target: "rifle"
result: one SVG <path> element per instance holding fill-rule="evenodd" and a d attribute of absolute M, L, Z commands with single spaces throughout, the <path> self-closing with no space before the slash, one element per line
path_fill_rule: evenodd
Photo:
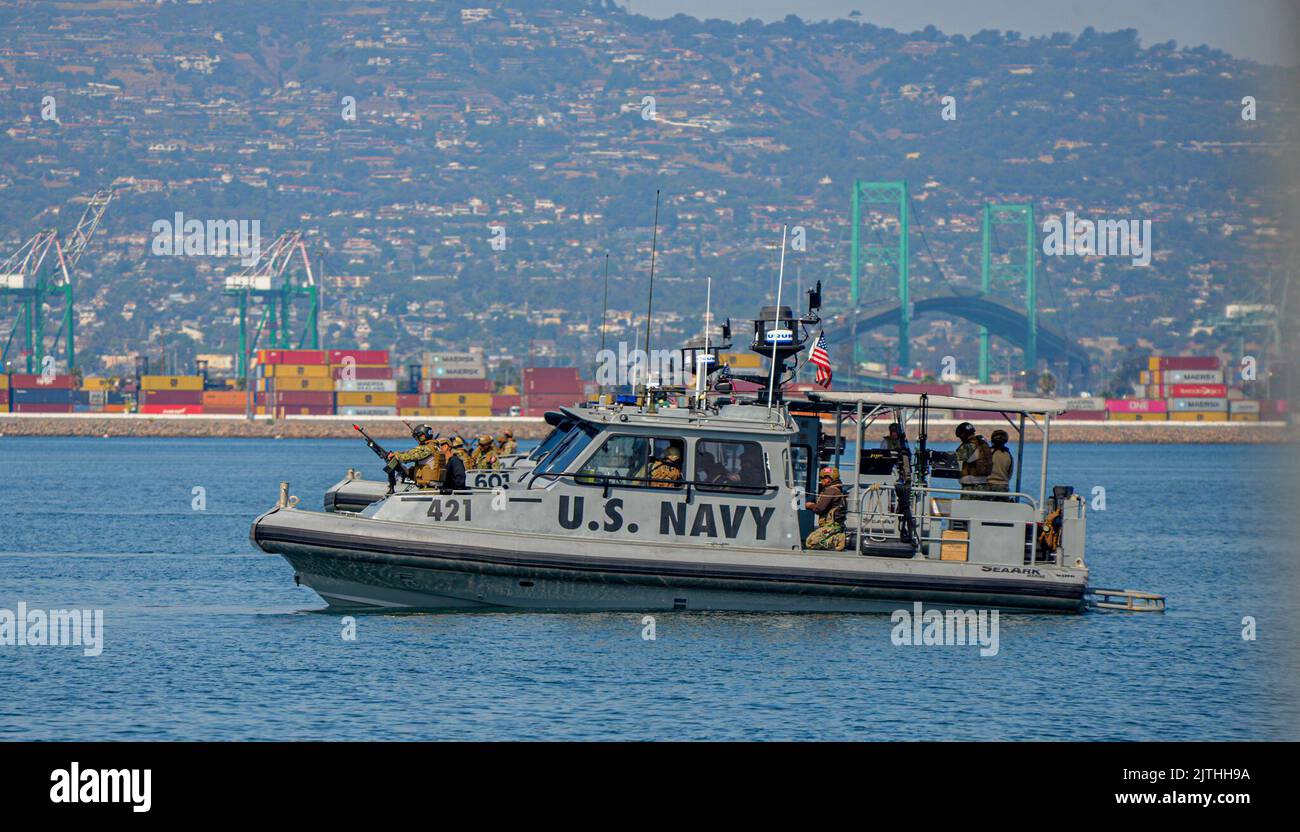
<path fill-rule="evenodd" d="M 406 467 L 400 462 L 392 461 L 388 460 L 388 453 L 363 430 L 359 425 L 353 424 L 353 428 L 361 434 L 368 447 L 385 462 L 385 467 L 390 473 L 395 472 L 400 473 L 403 478 L 408 479 L 412 478 L 410 473 Z"/>

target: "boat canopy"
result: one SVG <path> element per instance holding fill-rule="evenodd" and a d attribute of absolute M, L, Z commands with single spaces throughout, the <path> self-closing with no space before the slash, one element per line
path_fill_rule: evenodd
<path fill-rule="evenodd" d="M 925 399 L 928 406 L 935 409 L 1054 415 L 1066 410 L 1065 402 L 1056 399 L 1042 398 L 1003 398 L 993 399 L 940 395 L 930 395 Z M 909 393 L 889 393 L 869 391 L 837 391 L 817 392 L 806 393 L 809 401 L 853 405 L 857 404 L 917 408 L 921 406 L 921 394 Z"/>

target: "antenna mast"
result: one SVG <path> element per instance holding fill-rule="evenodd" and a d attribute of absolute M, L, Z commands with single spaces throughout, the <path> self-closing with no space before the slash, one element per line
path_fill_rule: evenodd
<path fill-rule="evenodd" d="M 787 226 L 783 224 L 782 231 L 782 236 L 780 262 L 776 301 L 774 309 L 773 331 L 779 328 L 780 320 L 780 306 L 783 284 L 784 259 L 785 255 Z M 774 382 L 777 362 L 775 341 L 773 341 L 768 390 L 769 394 L 769 411 L 771 410 L 774 400 Z"/>

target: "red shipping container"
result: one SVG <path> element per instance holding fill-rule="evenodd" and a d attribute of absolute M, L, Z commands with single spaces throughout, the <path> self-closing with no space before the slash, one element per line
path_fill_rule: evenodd
<path fill-rule="evenodd" d="M 1169 386 L 1170 393 L 1168 397 L 1173 398 L 1222 398 L 1227 396 L 1227 385 L 1207 384 L 1178 384 Z"/>
<path fill-rule="evenodd" d="M 326 364 L 325 352 L 320 350 L 259 350 L 257 358 L 259 364 L 319 365 Z"/>
<path fill-rule="evenodd" d="M 290 406 L 294 407 L 305 406 L 332 407 L 334 403 L 334 393 L 327 391 L 307 391 L 287 390 L 269 394 L 269 401 L 275 406 Z"/>
<path fill-rule="evenodd" d="M 416 408 L 426 406 L 421 402 L 424 397 L 420 394 L 403 393 L 397 394 L 397 406 L 400 408 Z"/>
<path fill-rule="evenodd" d="M 921 383 L 917 384 L 907 383 L 895 384 L 893 389 L 895 393 L 925 394 L 932 395 L 953 395 L 953 385 L 933 383 Z"/>
<path fill-rule="evenodd" d="M 242 407 L 231 407 L 213 406 L 205 405 L 203 411 L 204 415 L 244 415 L 246 410 Z"/>
<path fill-rule="evenodd" d="M 200 404 L 142 404 L 139 413 L 151 415 L 200 415 L 204 413 L 204 407 Z M 171 391 L 158 391 L 162 393 Z"/>
<path fill-rule="evenodd" d="M 492 393 L 494 389 L 493 381 L 486 379 L 435 378 L 427 381 L 429 392 L 446 393 Z"/>
<path fill-rule="evenodd" d="M 0 405 L 7 405 L 9 402 L 9 389 L 0 389 Z"/>
<path fill-rule="evenodd" d="M 493 395 L 491 407 L 493 415 L 509 415 L 510 408 L 522 406 L 521 396 L 515 395 Z"/>
<path fill-rule="evenodd" d="M 387 365 L 381 366 L 365 366 L 360 365 L 351 367 L 341 366 L 332 366 L 332 375 L 335 380 L 340 380 L 350 371 L 353 380 L 386 380 L 394 378 L 393 369 Z"/>
<path fill-rule="evenodd" d="M 1066 420 L 1087 420 L 1096 421 L 1105 420 L 1107 413 L 1103 410 L 1098 410 L 1084 411 L 1077 410 L 1073 411 L 1065 411 L 1059 414 L 1056 418 Z"/>
<path fill-rule="evenodd" d="M 389 350 L 334 349 L 328 352 L 328 363 L 332 365 L 340 365 L 349 361 L 358 365 L 386 365 L 390 363 Z"/>
<path fill-rule="evenodd" d="M 526 368 L 522 371 L 523 389 L 530 393 L 560 393 L 579 392 L 583 389 L 578 368 Z"/>
<path fill-rule="evenodd" d="M 1217 370 L 1221 368 L 1221 360 L 1216 356 L 1166 356 L 1160 358 L 1161 370 Z"/>
<path fill-rule="evenodd" d="M 75 376 L 68 374 L 45 377 L 41 375 L 29 374 L 12 374 L 10 378 L 10 387 L 14 388 L 63 389 L 70 389 L 75 388 Z"/>
<path fill-rule="evenodd" d="M 74 410 L 74 403 L 20 403 L 12 405 L 12 411 L 18 413 L 72 413 Z"/>
<path fill-rule="evenodd" d="M 156 390 L 144 390 L 143 403 L 153 405 L 203 405 L 203 391 Z"/>
<path fill-rule="evenodd" d="M 277 414 L 282 415 L 334 415 L 335 411 L 333 406 L 276 406 L 274 409 Z"/>

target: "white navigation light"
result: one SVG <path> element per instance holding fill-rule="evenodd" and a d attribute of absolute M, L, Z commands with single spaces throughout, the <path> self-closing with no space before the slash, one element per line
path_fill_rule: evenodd
<path fill-rule="evenodd" d="M 792 330 L 788 329 L 773 329 L 766 332 L 766 341 L 773 344 L 790 343 L 794 342 L 794 334 Z"/>

